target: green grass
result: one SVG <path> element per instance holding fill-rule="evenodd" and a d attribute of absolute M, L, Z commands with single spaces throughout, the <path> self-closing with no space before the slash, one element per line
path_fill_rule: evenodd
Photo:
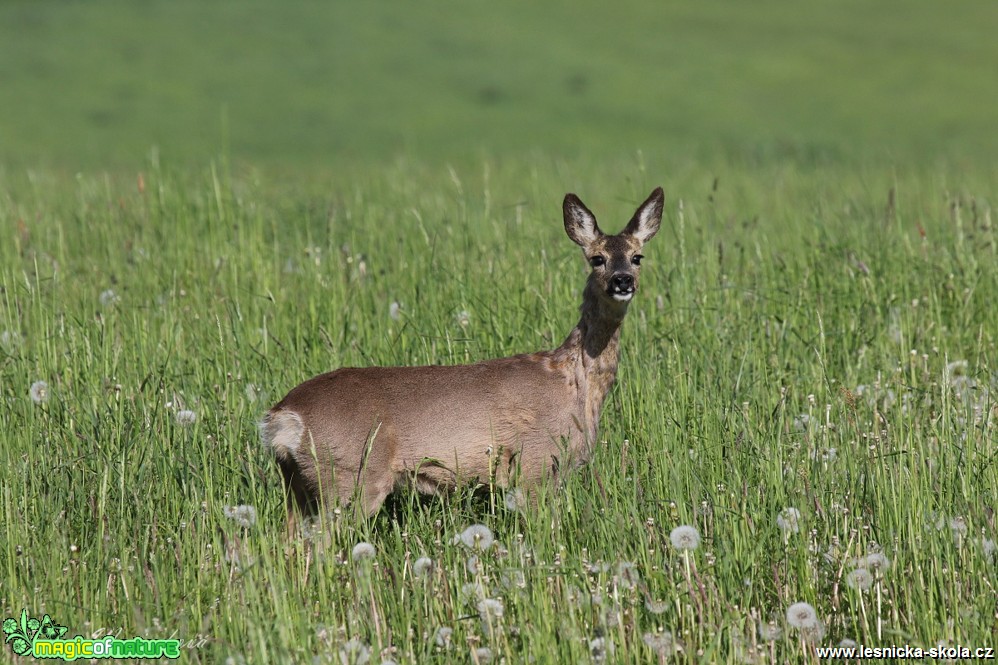
<path fill-rule="evenodd" d="M 798 600 L 813 604 L 826 632 L 816 644 L 992 646 L 998 629 L 995 584 L 997 241 L 994 228 L 998 143 L 995 2 L 838 2 L 560 3 L 355 4 L 97 0 L 78 2 L 11 0 L 0 9 L 0 618 L 48 614 L 75 634 L 183 638 L 185 663 L 361 662 L 347 645 L 371 647 L 371 663 L 484 662 L 474 649 L 488 647 L 497 662 L 584 663 L 613 646 L 605 662 L 813 662 L 814 656 L 785 618 Z M 561 227 L 560 197 L 575 190 L 614 232 L 657 184 L 668 196 L 663 229 L 647 248 L 641 289 L 624 324 L 619 380 L 603 410 L 601 444 L 592 461 L 521 513 L 471 489 L 428 500 L 402 490 L 374 520 L 339 514 L 327 528 L 325 554 L 309 557 L 307 542 L 286 539 L 279 471 L 257 441 L 256 420 L 303 378 L 343 365 L 457 363 L 555 347 L 574 324 L 587 268 Z M 454 536 L 476 522 L 489 526 L 501 544 L 482 554 L 475 572 Z M 848 584 L 859 557 L 880 552 L 890 561 L 864 592 Z M 703 541 L 686 555 L 670 545 L 671 530 L 694 525 Z M 482 626 L 476 594 L 503 602 L 494 626 Z M 228 506 L 253 505 L 258 519 L 247 528 L 227 516 Z M 659 654 L 644 641 L 667 633 L 682 650 Z M 350 552 L 362 540 L 377 548 L 373 561 L 354 562 Z M 428 579 L 412 574 L 421 555 L 437 564 Z M 784 530 L 788 508 L 799 512 L 799 530 Z M 47 386 L 44 401 L 30 398 L 39 380 Z"/>
<path fill-rule="evenodd" d="M 138 169 L 153 145 L 168 162 L 196 168 L 221 152 L 271 169 L 376 166 L 402 152 L 423 161 L 474 166 L 485 155 L 497 159 L 550 154 L 596 160 L 643 152 L 677 156 L 727 154 L 738 160 L 788 159 L 817 162 L 873 157 L 913 162 L 942 151 L 955 161 L 991 166 L 998 147 L 998 79 L 994 75 L 998 6 L 990 0 L 971 0 L 944 7 L 932 0 L 757 2 L 708 1 L 693 3 L 627 2 L 436 2 L 431 10 L 412 3 L 332 3 L 253 0 L 90 1 L 12 0 L 0 4 L 0 78 L 3 82 L 0 157 L 7 166 L 61 170 Z"/>
<path fill-rule="evenodd" d="M 668 629 L 682 646 L 677 662 L 744 662 L 755 644 L 760 662 L 806 662 L 797 634 L 782 624 L 790 603 L 813 603 L 828 632 L 820 643 L 988 645 L 995 632 L 994 561 L 982 544 L 994 540 L 996 296 L 993 180 L 944 171 L 723 166 L 720 177 L 692 163 L 669 173 L 660 163 L 564 164 L 539 172 L 488 162 L 473 171 L 439 171 L 401 162 L 378 177 L 340 181 L 321 197 L 217 169 L 196 173 L 146 169 L 141 193 L 132 178 L 8 179 L 0 219 L 7 241 L 0 245 L 3 344 L 0 467 L 0 616 L 47 612 L 74 634 L 121 628 L 123 636 L 207 638 L 185 661 L 335 662 L 351 637 L 400 662 L 474 662 L 473 647 L 487 647 L 508 662 L 588 662 L 591 640 L 603 636 L 620 662 L 659 662 L 642 635 Z M 374 520 L 334 519 L 327 555 L 306 560 L 302 541 L 285 542 L 278 471 L 258 443 L 254 422 L 266 407 L 303 378 L 340 365 L 453 363 L 553 347 L 573 325 L 586 266 L 561 229 L 559 201 L 566 188 L 578 191 L 610 230 L 658 183 L 670 194 L 663 230 L 648 247 L 641 292 L 625 322 L 619 382 L 603 411 L 602 444 L 591 463 L 543 496 L 536 510 L 520 514 L 466 492 L 425 502 L 404 491 Z M 467 571 L 468 551 L 451 538 L 472 523 L 488 524 L 504 547 L 483 554 L 478 574 Z M 865 594 L 845 584 L 853 558 L 881 550 L 891 563 Z M 486 631 L 462 588 L 475 582 L 505 607 L 494 632 Z M 688 560 L 668 543 L 670 530 L 679 524 L 694 524 L 704 539 Z M 259 519 L 247 530 L 225 516 L 225 505 L 254 505 Z M 800 532 L 781 532 L 776 517 L 790 506 L 800 511 Z M 413 579 L 411 564 L 425 554 L 438 564 L 432 578 Z M 350 549 L 361 540 L 378 548 L 372 563 L 351 562 Z M 770 643 L 758 638 L 759 620 L 784 626 L 784 637 Z M 28 390 L 39 379 L 48 383 L 48 400 L 34 404 Z M 454 629 L 448 649 L 432 639 L 439 625 Z M 632 562 L 640 580 L 632 587 L 620 563 Z M 177 423 L 182 408 L 197 413 L 193 426 Z M 399 321 L 389 316 L 391 302 L 402 303 Z"/>

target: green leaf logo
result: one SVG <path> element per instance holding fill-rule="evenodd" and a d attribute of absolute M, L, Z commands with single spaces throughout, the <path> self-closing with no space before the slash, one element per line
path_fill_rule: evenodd
<path fill-rule="evenodd" d="M 20 619 L 10 618 L 4 620 L 2 624 L 5 643 L 9 644 L 13 652 L 20 656 L 25 656 L 32 652 L 33 643 L 37 639 L 57 639 L 63 637 L 69 628 L 55 623 L 48 614 L 44 615 L 41 620 L 29 616 L 26 609 L 22 609 Z"/>

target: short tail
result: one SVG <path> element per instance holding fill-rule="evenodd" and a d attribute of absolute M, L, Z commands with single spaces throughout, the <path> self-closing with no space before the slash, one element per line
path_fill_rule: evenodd
<path fill-rule="evenodd" d="M 294 456 L 301 444 L 305 428 L 301 418 L 296 412 L 285 410 L 270 411 L 259 423 L 259 428 L 263 445 L 271 450 L 279 461 L 286 461 Z"/>

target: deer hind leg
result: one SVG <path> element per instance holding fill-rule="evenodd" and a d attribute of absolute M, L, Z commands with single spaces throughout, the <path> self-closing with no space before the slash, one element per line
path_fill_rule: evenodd
<path fill-rule="evenodd" d="M 305 428 L 301 417 L 293 411 L 280 410 L 268 413 L 259 425 L 262 442 L 274 455 L 281 471 L 288 512 L 288 536 L 294 535 L 297 530 L 298 517 L 306 518 L 317 513 L 317 503 L 314 499 L 313 485 L 315 480 L 315 464 L 302 464 L 301 460 L 309 455 L 302 450 Z"/>

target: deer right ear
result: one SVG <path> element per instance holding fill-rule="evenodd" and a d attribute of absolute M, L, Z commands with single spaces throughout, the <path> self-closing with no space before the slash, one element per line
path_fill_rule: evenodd
<path fill-rule="evenodd" d="M 595 217 L 592 213 L 575 194 L 569 193 L 565 197 L 563 204 L 564 223 L 567 234 L 575 243 L 585 248 L 597 240 L 602 233 L 599 228 Z"/>

